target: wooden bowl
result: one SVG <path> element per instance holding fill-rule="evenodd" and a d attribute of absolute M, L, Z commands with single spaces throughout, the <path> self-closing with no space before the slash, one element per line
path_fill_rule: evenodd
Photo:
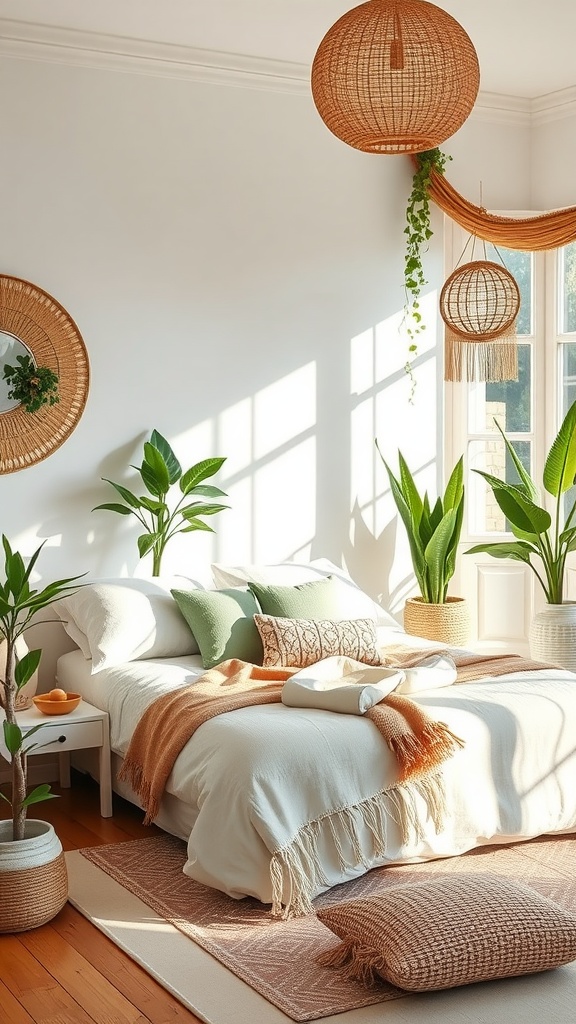
<path fill-rule="evenodd" d="M 67 699 L 59 701 L 46 699 L 46 694 L 37 695 L 33 698 L 35 706 L 45 715 L 65 715 L 73 711 L 80 703 L 82 699 L 81 694 L 71 693 L 67 693 Z"/>

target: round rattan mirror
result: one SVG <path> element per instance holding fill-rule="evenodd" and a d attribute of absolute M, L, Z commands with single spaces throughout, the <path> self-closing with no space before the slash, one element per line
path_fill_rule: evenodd
<path fill-rule="evenodd" d="M 26 412 L 22 403 L 10 408 L 10 402 L 4 402 L 0 407 L 0 473 L 10 473 L 27 467 L 46 458 L 62 445 L 79 421 L 86 403 L 89 385 L 89 365 L 87 353 L 78 328 L 67 312 L 52 296 L 28 281 L 0 274 L 0 336 L 5 340 L 12 339 L 7 353 L 0 360 L 0 377 L 5 365 L 11 361 L 18 350 L 30 352 L 35 365 L 49 367 L 58 377 L 58 400 L 54 405 L 47 404 L 34 413 Z"/>

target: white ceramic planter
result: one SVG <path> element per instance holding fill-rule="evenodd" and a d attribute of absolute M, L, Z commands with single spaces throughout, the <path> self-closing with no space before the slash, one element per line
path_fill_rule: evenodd
<path fill-rule="evenodd" d="M 67 899 L 68 888 L 66 867 L 62 846 L 51 823 L 36 819 L 26 819 L 25 839 L 18 841 L 12 840 L 12 820 L 0 821 L 0 932 L 19 932 L 38 927 L 50 920 L 61 910 Z"/>
<path fill-rule="evenodd" d="M 553 664 L 557 664 L 569 670 L 576 671 L 576 602 L 565 602 L 561 604 L 549 604 L 543 609 L 534 615 L 529 632 L 529 643 L 531 657 L 536 660 Z"/>

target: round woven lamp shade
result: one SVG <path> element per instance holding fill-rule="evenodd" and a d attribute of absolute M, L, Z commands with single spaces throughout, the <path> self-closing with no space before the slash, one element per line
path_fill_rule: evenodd
<path fill-rule="evenodd" d="M 445 282 L 440 295 L 440 312 L 443 320 L 453 333 L 464 339 L 472 341 L 485 341 L 505 335 L 515 322 L 520 306 L 520 293 L 516 280 L 504 266 L 488 261 L 472 261 L 456 269 Z"/>
<path fill-rule="evenodd" d="M 343 15 L 329 30 L 321 42 L 313 62 L 311 76 L 312 95 L 320 117 L 333 134 L 353 148 L 372 153 L 416 153 L 436 148 L 460 128 L 471 112 L 478 93 L 480 78 L 477 54 L 468 35 L 454 18 L 438 7 L 423 0 L 369 0 Z"/>

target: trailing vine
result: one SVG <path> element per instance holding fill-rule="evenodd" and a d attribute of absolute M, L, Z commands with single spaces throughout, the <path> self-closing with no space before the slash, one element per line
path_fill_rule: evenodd
<path fill-rule="evenodd" d="M 39 410 L 45 404 L 53 405 L 59 401 L 58 392 L 58 375 L 48 367 L 42 366 L 36 366 L 32 358 L 27 355 L 17 355 L 16 360 L 18 366 L 5 365 L 3 375 L 11 388 L 8 392 L 8 398 L 19 402 L 23 405 L 26 412 L 33 413 Z"/>
<path fill-rule="evenodd" d="M 415 381 L 412 364 L 418 349 L 417 342 L 419 334 L 427 328 L 421 314 L 419 301 L 421 292 L 427 283 L 422 264 L 422 255 L 433 233 L 430 224 L 430 203 L 429 188 L 432 169 L 443 175 L 447 162 L 453 158 L 436 148 L 415 155 L 417 167 L 413 176 L 412 187 L 406 210 L 406 226 L 404 230 L 406 237 L 405 262 L 404 271 L 406 297 L 403 322 L 408 339 L 408 357 L 404 367 L 411 383 L 410 401 L 414 401 Z"/>

